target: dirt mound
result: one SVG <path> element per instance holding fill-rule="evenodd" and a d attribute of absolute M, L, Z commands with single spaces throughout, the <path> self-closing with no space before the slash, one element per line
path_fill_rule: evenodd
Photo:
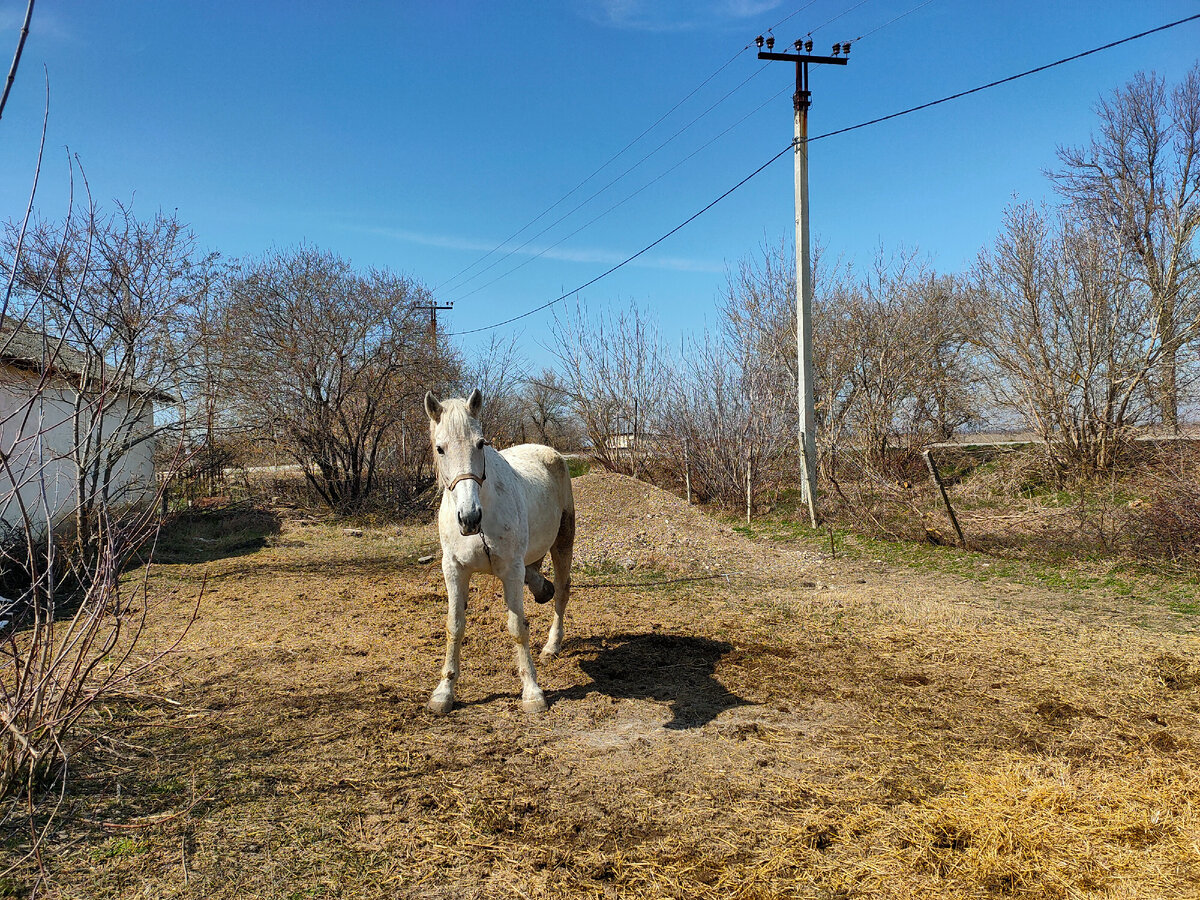
<path fill-rule="evenodd" d="M 782 561 L 792 565 L 811 561 L 805 551 L 778 551 L 756 544 L 667 491 L 620 474 L 593 473 L 573 479 L 577 516 L 575 559 L 593 569 L 656 569 L 695 575 L 745 571 L 749 568 L 777 567 Z"/>

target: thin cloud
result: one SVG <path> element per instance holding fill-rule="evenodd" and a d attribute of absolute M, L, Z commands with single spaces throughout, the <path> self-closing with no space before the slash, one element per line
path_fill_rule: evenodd
<path fill-rule="evenodd" d="M 400 229 L 363 227 L 356 229 L 410 243 L 438 248 L 474 252 L 489 252 L 497 245 L 493 242 L 447 235 L 431 234 Z M 595 248 L 568 249 L 559 247 L 546 248 L 532 245 L 512 252 L 520 255 L 575 263 L 613 265 L 624 259 L 625 255 Z M 640 259 L 631 264 L 639 267 L 677 271 L 709 273 L 719 273 L 724 271 L 724 266 L 710 262 L 680 257 L 654 256 Z"/>
<path fill-rule="evenodd" d="M 34 9 L 30 24 L 30 38 L 38 37 L 62 41 L 72 40 L 74 36 L 61 16 L 53 11 L 47 12 L 41 4 Z M 6 4 L 0 7 L 0 41 L 10 38 L 14 47 L 24 20 L 26 9 L 26 3 L 16 5 Z"/>
<path fill-rule="evenodd" d="M 781 5 L 784 0 L 710 0 L 700 3 L 690 0 L 583 0 L 578 8 L 581 15 L 596 24 L 620 29 L 656 32 L 690 31 L 698 29 L 733 25 L 758 16 Z"/>

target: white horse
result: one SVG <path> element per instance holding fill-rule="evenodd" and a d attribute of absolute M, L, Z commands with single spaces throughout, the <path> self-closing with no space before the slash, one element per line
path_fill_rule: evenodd
<path fill-rule="evenodd" d="M 427 704 L 432 712 L 444 714 L 453 707 L 458 677 L 469 582 L 475 572 L 490 572 L 502 581 L 508 613 L 508 628 L 516 644 L 516 664 L 522 683 L 522 708 L 528 712 L 542 712 L 546 707 L 543 691 L 539 688 L 529 646 L 529 626 L 524 614 L 523 586 L 528 584 L 537 602 L 555 601 L 554 616 L 542 657 L 558 654 L 563 638 L 563 620 L 568 601 L 575 526 L 575 513 L 570 475 L 565 459 L 551 447 L 527 443 L 498 452 L 485 440 L 478 419 L 483 400 L 478 389 L 467 398 L 439 401 L 429 392 L 424 399 L 442 494 L 438 519 L 443 571 L 448 594 L 447 649 L 442 678 Z M 540 567 L 548 551 L 555 571 L 552 585 L 541 575 Z"/>

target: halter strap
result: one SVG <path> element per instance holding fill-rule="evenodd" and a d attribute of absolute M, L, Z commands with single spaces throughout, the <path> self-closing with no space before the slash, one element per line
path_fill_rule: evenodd
<path fill-rule="evenodd" d="M 464 480 L 472 480 L 481 486 L 486 479 L 486 473 L 481 476 L 468 472 L 456 477 L 446 488 L 447 491 L 453 491 L 457 484 Z"/>

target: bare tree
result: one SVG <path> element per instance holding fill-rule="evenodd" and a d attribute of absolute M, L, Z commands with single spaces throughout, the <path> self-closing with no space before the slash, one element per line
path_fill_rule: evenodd
<path fill-rule="evenodd" d="M 764 490 L 780 486 L 788 471 L 786 460 L 795 450 L 795 405 L 790 374 L 761 353 L 751 334 L 728 330 L 716 336 L 708 334 L 693 342 L 685 353 L 672 391 L 671 414 L 664 422 L 678 482 L 686 476 L 693 493 L 700 501 L 716 500 L 731 505 L 753 498 Z"/>
<path fill-rule="evenodd" d="M 227 350 L 237 342 L 229 332 L 227 289 L 231 279 L 215 275 L 198 295 L 183 326 L 190 335 L 188 366 L 180 388 L 180 406 L 185 424 L 184 437 L 189 460 L 182 477 L 189 488 L 196 487 L 210 495 L 225 479 L 226 469 L 238 463 L 239 438 L 244 431 L 230 415 L 232 406 L 233 360 Z"/>
<path fill-rule="evenodd" d="M 553 446 L 561 450 L 575 450 L 582 444 L 582 435 L 578 420 L 573 414 L 567 390 L 553 370 L 544 369 L 538 376 L 527 378 L 521 395 L 523 420 L 529 426 L 525 431 L 528 440 Z"/>
<path fill-rule="evenodd" d="M 578 303 L 570 312 L 556 313 L 552 328 L 554 339 L 553 349 L 559 359 L 562 384 L 582 422 L 596 459 L 611 470 L 636 474 L 640 464 L 637 443 L 658 428 L 672 378 L 668 352 L 655 325 L 632 303 L 628 309 L 591 315 L 584 303 Z"/>
<path fill-rule="evenodd" d="M 928 270 L 914 250 L 888 256 L 880 251 L 870 272 L 859 278 L 848 265 L 823 266 L 820 252 L 814 262 L 814 368 L 822 469 L 832 475 L 844 444 L 877 467 L 899 439 L 916 447 L 931 439 L 944 439 L 978 414 L 971 385 L 976 375 L 967 343 L 970 317 L 966 293 L 952 280 Z M 735 346 L 752 350 L 760 389 L 772 391 L 771 408 L 788 414 L 780 420 L 791 435 L 781 432 L 774 440 L 794 443 L 796 411 L 795 279 L 787 244 L 765 248 L 741 262 L 729 278 L 723 310 L 728 353 L 741 357 Z"/>
<path fill-rule="evenodd" d="M 842 384 L 828 384 L 830 398 L 838 398 L 836 425 L 848 431 L 867 462 L 878 469 L 886 465 L 890 447 L 901 445 L 914 452 L 930 440 L 944 440 L 977 413 L 969 387 L 973 377 L 967 352 L 969 313 L 954 282 L 931 271 L 913 250 L 887 256 L 881 250 L 866 277 L 850 279 L 825 303 L 824 317 L 828 335 L 839 347 Z"/>
<path fill-rule="evenodd" d="M 1190 339 L 1200 306 L 1200 69 L 1197 62 L 1179 84 L 1168 90 L 1164 78 L 1142 73 L 1096 106 L 1101 128 L 1086 147 L 1059 149 L 1064 168 L 1051 174 L 1061 193 L 1109 238 L 1134 277 L 1150 295 L 1160 347 L 1155 372 L 1158 411 L 1164 426 L 1177 430 L 1180 395 L 1178 355 Z"/>
<path fill-rule="evenodd" d="M 121 579 L 131 562 L 148 560 L 159 525 L 161 486 L 181 464 L 179 418 L 155 416 L 155 403 L 171 402 L 187 359 L 183 314 L 207 280 L 209 260 L 195 253 L 192 235 L 171 216 L 138 219 L 127 206 L 104 218 L 90 207 L 57 223 L 12 224 L 4 235 L 12 291 L 0 339 L 0 629 L 0 826 L 22 815 L 27 825 L 26 853 L 14 865 L 36 854 L 63 797 L 70 760 L 86 736 L 85 714 L 100 700 L 130 683 L 162 656 L 135 663 L 133 655 L 152 604 L 143 585 Z M 163 472 L 154 472 L 152 449 L 172 443 Z"/>
<path fill-rule="evenodd" d="M 487 344 L 466 356 L 463 361 L 457 389 L 461 396 L 467 396 L 473 389 L 479 389 L 486 400 L 481 415 L 481 425 L 485 434 L 500 447 L 524 442 L 522 431 L 523 412 L 520 391 L 526 376 L 527 365 L 518 347 L 519 335 L 501 336 L 493 332 Z"/>
<path fill-rule="evenodd" d="M 993 380 L 998 400 L 1019 411 L 1043 439 L 1048 456 L 1063 469 L 1094 471 L 1110 467 L 1131 426 L 1145 423 L 1151 410 L 1150 377 L 1169 346 L 1159 328 L 1159 306 L 1144 283 L 1134 279 L 1090 221 L 1073 220 L 1066 212 L 1045 213 L 1027 204 L 1011 208 L 993 250 L 982 253 L 975 269 L 976 285 L 986 301 L 981 305 L 980 340 L 998 377 Z M 1194 341 L 1198 330 L 1195 323 L 1175 337 Z"/>
<path fill-rule="evenodd" d="M 421 392 L 444 381 L 446 355 L 433 346 L 413 305 L 427 300 L 427 291 L 413 279 L 380 270 L 357 275 L 346 261 L 330 253 L 304 247 L 274 252 L 243 267 L 228 289 L 228 333 L 232 342 L 224 350 L 231 362 L 235 412 L 240 421 L 275 442 L 300 465 L 309 484 L 327 505 L 344 510 L 357 506 L 371 492 L 386 439 L 407 410 L 416 408 Z"/>

